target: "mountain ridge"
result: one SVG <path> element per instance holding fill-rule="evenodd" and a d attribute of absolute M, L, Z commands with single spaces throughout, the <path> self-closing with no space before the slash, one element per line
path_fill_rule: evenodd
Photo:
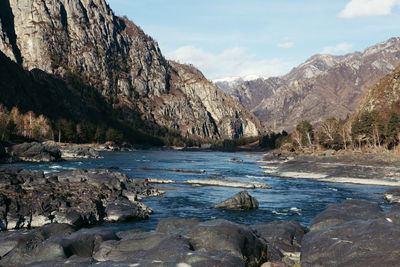
<path fill-rule="evenodd" d="M 318 123 L 330 117 L 338 117 L 343 119 L 352 114 L 357 108 L 363 97 L 371 86 L 381 78 L 392 71 L 396 66 L 400 65 L 400 38 L 392 38 L 386 41 L 370 47 L 361 52 L 350 53 L 343 56 L 336 56 L 316 54 L 283 76 L 244 82 L 236 88 L 227 91 L 252 112 L 271 129 L 277 131 L 284 130 L 291 130 L 299 122 L 304 119 L 309 120 L 314 124 Z"/>

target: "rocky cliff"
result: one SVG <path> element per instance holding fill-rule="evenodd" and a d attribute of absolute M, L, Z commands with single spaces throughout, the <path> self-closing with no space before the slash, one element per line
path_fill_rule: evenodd
<path fill-rule="evenodd" d="M 384 117 L 389 117 L 390 113 L 394 110 L 395 111 L 400 112 L 400 65 L 391 73 L 387 75 L 374 85 L 368 92 L 363 99 L 356 113 L 360 113 L 364 111 L 371 111 L 375 110 L 379 112 Z"/>
<path fill-rule="evenodd" d="M 123 119 L 132 119 L 131 111 L 138 110 L 145 121 L 176 130 L 182 135 L 206 138 L 230 138 L 259 135 L 260 124 L 257 118 L 247 111 L 235 100 L 225 94 L 198 71 L 192 67 L 167 61 L 162 55 L 157 43 L 132 22 L 127 19 L 115 16 L 110 8 L 104 0 L 51 0 L 47 1 L 37 0 L 5 0 L 0 3 L 0 51 L 27 70 L 38 69 L 63 79 L 70 74 L 78 74 L 90 83 L 114 108 L 123 110 Z"/>
<path fill-rule="evenodd" d="M 362 52 L 356 52 L 342 56 L 316 55 L 294 69 L 288 74 L 282 77 L 263 79 L 245 82 L 231 91 L 231 95 L 235 97 L 247 108 L 270 127 L 275 130 L 290 130 L 299 122 L 305 119 L 310 121 L 314 124 L 322 121 L 330 117 L 337 117 L 344 118 L 355 111 L 370 87 L 400 64 L 400 38 L 393 38 L 371 47 Z"/>

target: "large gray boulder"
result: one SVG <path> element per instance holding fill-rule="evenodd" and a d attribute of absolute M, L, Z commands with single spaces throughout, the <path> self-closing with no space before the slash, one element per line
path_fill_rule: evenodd
<path fill-rule="evenodd" d="M 223 250 L 229 252 L 229 254 L 245 259 L 245 263 L 248 265 L 253 266 L 262 261 L 267 261 L 269 255 L 268 252 L 266 243 L 256 235 L 256 233 L 249 226 L 240 225 L 224 220 L 214 220 L 212 221 L 208 221 L 201 223 L 196 226 L 188 233 L 184 237 L 188 237 L 195 251 L 196 250 L 206 251 Z"/>
<path fill-rule="evenodd" d="M 10 238 L 12 242 L 16 242 L 14 246 L 9 246 L 9 251 L 3 255 L 0 261 L 0 266 L 17 266 L 24 265 L 39 261 L 60 260 L 68 258 L 68 256 L 61 244 L 61 241 L 63 237 L 67 236 L 76 231 L 75 228 L 65 224 L 50 224 L 28 232 L 18 231 Z M 5 234 L 1 233 L 0 236 Z"/>
<path fill-rule="evenodd" d="M 300 224 L 296 221 L 274 221 L 269 223 L 259 223 L 252 226 L 260 235 L 262 237 L 274 246 L 286 252 L 300 252 L 301 247 L 301 243 L 304 236 L 308 231 L 308 229 Z"/>
<path fill-rule="evenodd" d="M 104 228 L 100 228 L 82 229 L 76 232 L 76 228 L 66 224 L 49 224 L 40 228 L 29 231 L 23 230 L 12 232 L 4 232 L 0 233 L 0 253 L 1 255 L 0 266 L 19 266 L 23 265 L 38 266 L 90 266 L 94 261 L 92 258 L 93 252 L 98 249 L 100 244 L 108 240 L 118 240 L 118 238 L 112 230 Z"/>
<path fill-rule="evenodd" d="M 104 228 L 92 228 L 90 229 L 82 229 L 78 231 L 73 233 L 62 240 L 61 243 L 64 249 L 68 255 L 76 255 L 80 257 L 92 257 L 94 251 L 97 250 L 101 243 L 108 240 L 118 240 L 118 237 L 112 230 Z"/>
<path fill-rule="evenodd" d="M 399 210 L 392 210 L 385 213 L 376 204 L 365 201 L 357 200 L 347 200 L 341 205 L 331 205 L 323 212 L 318 215 L 314 220 L 311 226 L 311 231 L 304 236 L 301 249 L 301 266 L 378 266 L 397 266 L 400 261 L 400 236 L 399 214 Z"/>
<path fill-rule="evenodd" d="M 300 263 L 300 258 L 301 244 L 304 236 L 309 230 L 295 221 L 274 221 L 269 223 L 259 223 L 251 227 L 256 230 L 258 234 L 268 242 L 269 246 L 274 248 L 278 250 L 284 257 L 279 258 L 279 257 L 273 259 L 276 260 L 283 261 L 291 266 L 296 263 Z"/>
<path fill-rule="evenodd" d="M 92 147 L 80 145 L 65 145 L 60 147 L 62 158 L 66 159 L 93 158 L 101 158 L 99 152 L 92 148 Z"/>
<path fill-rule="evenodd" d="M 172 217 L 168 218 L 165 218 L 160 220 L 157 226 L 156 231 L 160 233 L 172 233 L 181 234 L 186 233 L 193 229 L 193 227 L 199 224 L 200 223 L 199 219 L 195 218 L 183 218 Z"/>
<path fill-rule="evenodd" d="M 340 205 L 332 204 L 327 207 L 325 211 L 317 215 L 314 219 L 310 228 L 310 230 L 319 230 L 327 227 L 331 227 L 336 226 L 349 221 L 358 220 L 365 220 L 381 218 L 385 215 L 382 210 L 377 203 L 372 203 L 367 201 L 361 200 L 346 200 Z"/>
<path fill-rule="evenodd" d="M 61 160 L 61 153 L 58 147 L 44 144 L 36 142 L 30 143 L 25 143 L 12 146 L 9 152 L 11 157 L 17 158 L 21 161 L 34 162 L 50 162 L 57 161 Z"/>
<path fill-rule="evenodd" d="M 250 196 L 248 192 L 246 191 L 241 191 L 232 197 L 220 203 L 213 206 L 212 207 L 212 208 L 217 209 L 238 210 L 247 210 L 258 209 L 258 202 L 254 197 Z"/>

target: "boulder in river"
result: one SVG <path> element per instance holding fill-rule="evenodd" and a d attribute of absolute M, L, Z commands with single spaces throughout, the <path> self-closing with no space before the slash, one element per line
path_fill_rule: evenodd
<path fill-rule="evenodd" d="M 189 173 L 195 173 L 199 174 L 207 172 L 203 169 L 172 169 L 168 171 L 174 172 Z"/>
<path fill-rule="evenodd" d="M 258 209 L 258 201 L 253 197 L 246 191 L 241 191 L 232 197 L 220 203 L 213 206 L 212 207 L 212 208 L 217 209 L 238 210 L 247 210 Z"/>
<path fill-rule="evenodd" d="M 98 151 L 97 151 L 91 147 L 82 145 L 64 145 L 60 147 L 61 155 L 62 153 L 62 158 L 67 159 L 73 159 L 86 158 L 84 159 L 91 158 L 101 158 L 101 157 Z"/>
<path fill-rule="evenodd" d="M 238 158 L 235 157 L 229 160 L 229 162 L 243 163 L 243 160 L 242 160 Z"/>
<path fill-rule="evenodd" d="M 378 266 L 398 266 L 400 259 L 400 227 L 398 218 L 400 213 L 398 210 L 391 210 L 387 212 L 383 212 L 377 204 L 359 200 L 346 200 L 343 204 L 330 206 L 316 217 L 311 226 L 311 231 L 305 235 L 302 242 L 301 255 L 301 266 Z"/>

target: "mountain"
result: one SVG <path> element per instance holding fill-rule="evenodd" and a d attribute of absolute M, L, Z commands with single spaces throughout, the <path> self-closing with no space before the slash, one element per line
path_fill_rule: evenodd
<path fill-rule="evenodd" d="M 371 47 L 362 52 L 356 52 L 342 56 L 320 55 L 315 55 L 302 64 L 295 68 L 285 76 L 244 82 L 234 89 L 228 92 L 253 113 L 270 128 L 276 131 L 285 129 L 290 130 L 302 120 L 309 120 L 313 125 L 330 117 L 345 118 L 356 110 L 368 90 L 372 86 L 380 79 L 400 65 L 400 38 L 393 38 Z"/>
<path fill-rule="evenodd" d="M 213 81 L 215 84 L 216 85 L 225 92 L 229 93 L 234 89 L 244 82 L 247 81 L 255 80 L 260 78 L 259 76 L 255 75 L 247 75 L 249 76 L 239 77 L 230 77 L 218 79 L 213 80 Z"/>
<path fill-rule="evenodd" d="M 233 138 L 258 135 L 261 128 L 259 120 L 235 100 L 209 81 L 196 68 L 165 60 L 156 42 L 131 21 L 126 18 L 117 17 L 104 0 L 49 1 L 35 0 L 22 0 L 14 1 L 6 0 L 0 2 L 0 51 L 27 71 L 38 69 L 53 77 L 67 82 L 69 87 L 75 85 L 68 82 L 68 77 L 76 77 L 94 89 L 113 110 L 118 110 L 120 120 L 135 122 L 139 119 L 149 128 L 164 127 L 179 132 L 182 136 L 208 138 Z M 15 105 L 21 102 L 22 95 L 16 95 Z M 6 92 L 7 86 L 3 85 L 0 90 Z M 32 109 L 37 106 L 32 104 Z"/>
<path fill-rule="evenodd" d="M 360 114 L 365 111 L 369 112 L 374 110 L 379 112 L 384 118 L 388 118 L 391 112 L 395 111 L 400 114 L 400 65 L 391 73 L 387 75 L 374 85 L 368 92 L 363 99 L 358 109 L 357 110 L 357 114 Z"/>
<path fill-rule="evenodd" d="M 235 88 L 241 84 L 245 81 L 243 78 L 239 77 L 233 77 L 229 78 L 223 79 L 218 79 L 213 81 L 215 84 L 216 85 L 225 92 L 229 93 L 231 90 Z"/>

